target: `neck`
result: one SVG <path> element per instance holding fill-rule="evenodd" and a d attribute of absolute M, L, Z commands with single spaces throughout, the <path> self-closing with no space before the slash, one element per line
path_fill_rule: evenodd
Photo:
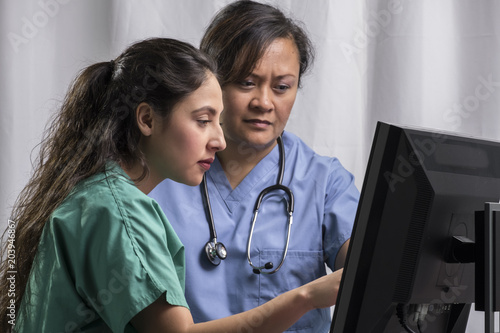
<path fill-rule="evenodd" d="M 230 142 L 227 142 L 227 146 L 225 150 L 217 153 L 217 156 L 219 160 L 232 189 L 235 189 L 241 182 L 262 159 L 270 153 L 276 144 L 276 142 L 269 146 L 262 148 L 258 148 L 250 146 L 247 144 L 238 144 Z"/>
<path fill-rule="evenodd" d="M 142 175 L 143 171 L 143 167 L 139 164 L 135 164 L 132 168 L 126 168 L 125 166 L 121 165 L 122 168 L 125 172 L 134 182 L 137 188 L 147 195 L 161 182 L 161 179 L 156 179 L 151 173 L 151 172 L 146 175 L 145 178 L 139 181 L 137 179 Z"/>

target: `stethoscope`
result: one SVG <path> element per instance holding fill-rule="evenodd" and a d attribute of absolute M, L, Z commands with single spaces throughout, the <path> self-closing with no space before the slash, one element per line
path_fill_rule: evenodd
<path fill-rule="evenodd" d="M 292 191 L 287 187 L 282 185 L 282 181 L 284 173 L 285 163 L 285 157 L 283 143 L 280 135 L 277 140 L 279 151 L 279 170 L 277 183 L 266 188 L 261 192 L 257 198 L 254 209 L 251 228 L 247 245 L 247 259 L 255 274 L 272 274 L 276 272 L 280 269 L 284 262 L 287 254 L 289 243 L 291 226 L 293 222 L 294 199 Z M 251 244 L 255 225 L 261 204 L 265 195 L 278 190 L 284 191 L 288 198 L 286 202 L 288 216 L 287 235 L 286 242 L 280 263 L 273 271 L 274 263 L 268 262 L 263 266 L 256 266 L 252 263 L 250 254 L 251 250 Z M 206 179 L 206 175 L 204 175 L 201 185 L 205 202 L 205 209 L 210 229 L 210 234 L 211 240 L 206 243 L 205 247 L 205 251 L 210 262 L 214 265 L 219 265 L 221 261 L 227 258 L 227 250 L 223 243 L 217 241 L 217 236 L 209 198 Z"/>

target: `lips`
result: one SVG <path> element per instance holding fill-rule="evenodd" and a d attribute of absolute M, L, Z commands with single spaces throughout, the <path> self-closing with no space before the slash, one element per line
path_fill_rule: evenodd
<path fill-rule="evenodd" d="M 247 120 L 244 120 L 244 122 L 255 126 L 261 128 L 266 127 L 272 124 L 272 123 L 266 120 L 258 119 L 251 119 Z"/>
<path fill-rule="evenodd" d="M 213 158 L 208 158 L 210 159 L 201 160 L 197 162 L 204 170 L 209 170 L 210 167 L 214 160 Z"/>

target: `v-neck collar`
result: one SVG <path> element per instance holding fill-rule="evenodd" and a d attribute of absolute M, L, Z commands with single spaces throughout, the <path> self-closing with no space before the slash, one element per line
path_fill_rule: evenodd
<path fill-rule="evenodd" d="M 278 176 L 279 149 L 277 144 L 269 154 L 264 157 L 250 172 L 234 190 L 232 188 L 217 157 L 211 167 L 207 174 L 212 180 L 218 193 L 229 211 L 232 212 L 239 204 L 243 200 L 247 199 L 250 192 L 254 187 L 261 183 L 262 179 L 266 177 L 272 177 L 274 185 Z"/>

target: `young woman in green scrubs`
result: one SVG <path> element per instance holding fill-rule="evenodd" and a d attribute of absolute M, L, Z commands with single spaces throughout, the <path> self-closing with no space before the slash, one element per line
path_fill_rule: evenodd
<path fill-rule="evenodd" d="M 342 272 L 336 272 L 284 294 L 252 310 L 229 317 L 195 325 L 184 297 L 184 248 L 157 203 L 146 195 L 161 181 L 167 178 L 190 185 L 199 184 L 205 171 L 209 169 L 216 152 L 226 148 L 219 120 L 223 108 L 221 89 L 216 77 L 216 68 L 212 62 L 192 46 L 172 39 L 156 38 L 139 42 L 131 46 L 114 61 L 97 63 L 84 69 L 73 83 L 42 144 L 39 160 L 32 178 L 18 198 L 6 236 L 3 255 L 15 253 L 15 258 L 7 255 L 1 266 L 0 331 L 6 332 L 282 332 L 309 310 L 334 305 Z"/>

